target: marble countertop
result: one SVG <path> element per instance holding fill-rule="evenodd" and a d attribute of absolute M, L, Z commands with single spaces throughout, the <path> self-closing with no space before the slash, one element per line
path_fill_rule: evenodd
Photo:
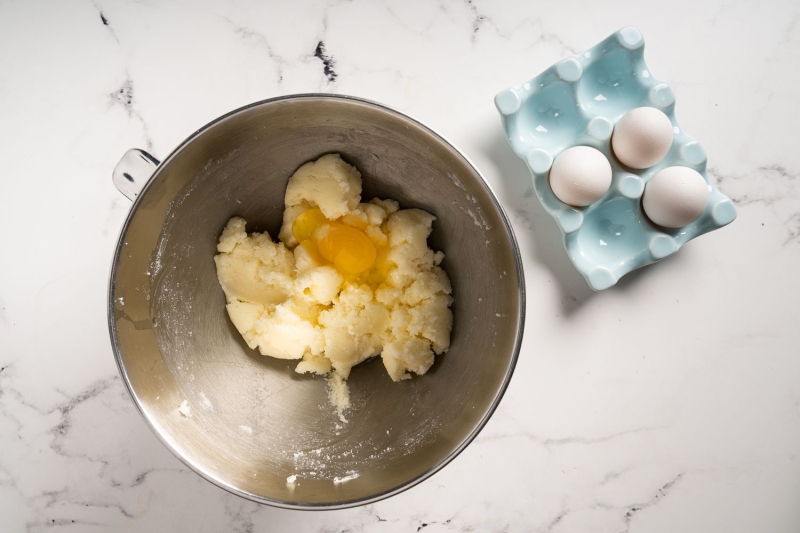
<path fill-rule="evenodd" d="M 796 2 L 678 1 L 652 7 L 645 2 L 421 1 L 109 1 L 31 2 L 0 0 L 0 153 L 2 161 L 0 231 L 0 519 L 3 531 L 448 532 L 797 532 L 800 524 L 800 153 L 797 147 L 800 116 L 800 7 Z M 298 92 L 332 92 L 376 99 L 421 119 L 460 147 L 482 171 L 509 212 L 523 255 L 529 297 L 525 338 L 517 370 L 500 408 L 475 442 L 443 470 L 414 489 L 374 505 L 332 512 L 295 512 L 256 505 L 224 492 L 188 470 L 148 430 L 121 383 L 112 356 L 106 322 L 107 278 L 117 236 L 130 204 L 112 185 L 110 172 L 126 148 L 142 147 L 163 158 L 191 132 L 221 114 L 260 99 Z M 527 169 L 507 145 L 492 98 L 499 90 L 528 79 L 562 57 L 583 50 L 627 24 L 639 27 L 647 41 L 646 58 L 655 75 L 670 82 L 677 96 L 677 120 L 707 148 L 710 177 L 737 205 L 740 217 L 730 226 L 691 242 L 672 258 L 629 275 L 609 291 L 594 294 L 569 263 L 556 226 L 534 198 Z"/>

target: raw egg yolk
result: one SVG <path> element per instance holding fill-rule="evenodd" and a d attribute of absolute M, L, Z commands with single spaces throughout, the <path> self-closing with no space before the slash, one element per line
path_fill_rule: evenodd
<path fill-rule="evenodd" d="M 328 222 L 326 218 L 319 208 L 312 208 L 299 215 L 295 220 L 292 226 L 292 233 L 299 243 L 303 242 L 313 238 L 316 231 L 319 227 Z"/>
<path fill-rule="evenodd" d="M 356 227 L 336 222 L 329 222 L 319 208 L 313 208 L 304 212 L 296 218 L 292 226 L 292 234 L 309 252 L 314 257 L 318 254 L 344 272 L 350 274 L 359 274 L 368 270 L 374 265 L 377 254 L 375 246 L 365 233 Z M 357 217 L 351 217 L 353 224 L 361 222 Z M 318 230 L 324 226 L 323 230 L 318 234 Z"/>
<path fill-rule="evenodd" d="M 340 223 L 334 222 L 326 225 L 324 229 L 317 233 L 317 246 L 322 257 L 331 262 L 339 269 L 350 274 L 359 274 L 368 270 L 374 265 L 377 254 L 375 246 L 363 231 Z"/>

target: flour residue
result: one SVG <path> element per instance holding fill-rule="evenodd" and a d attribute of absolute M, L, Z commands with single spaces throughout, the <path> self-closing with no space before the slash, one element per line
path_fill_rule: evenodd
<path fill-rule="evenodd" d="M 214 411 L 214 407 L 213 405 L 207 396 L 202 392 L 199 393 L 199 394 L 201 401 L 201 405 L 205 410 L 210 411 Z"/>
<path fill-rule="evenodd" d="M 455 174 L 453 173 L 448 173 L 447 175 L 456 186 L 463 191 L 466 191 L 466 189 Z"/>
<path fill-rule="evenodd" d="M 478 206 L 477 210 L 478 212 L 477 216 L 472 210 L 459 206 L 465 213 L 469 215 L 475 225 L 480 228 L 487 231 L 491 229 L 491 227 L 485 220 L 483 216 L 482 211 Z"/>
<path fill-rule="evenodd" d="M 183 400 L 179 407 L 178 406 L 178 411 L 180 415 L 186 418 L 192 418 L 191 408 L 189 405 L 187 400 Z"/>
<path fill-rule="evenodd" d="M 340 477 L 333 477 L 333 484 L 341 484 L 350 481 L 359 477 L 360 473 L 353 471 L 348 471 L 346 476 Z"/>

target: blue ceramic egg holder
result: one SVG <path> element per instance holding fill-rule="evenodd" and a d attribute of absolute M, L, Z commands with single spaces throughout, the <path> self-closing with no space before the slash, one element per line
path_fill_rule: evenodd
<path fill-rule="evenodd" d="M 558 222 L 570 260 L 593 289 L 599 291 L 612 286 L 626 273 L 669 256 L 691 239 L 729 224 L 737 217 L 733 203 L 710 183 L 706 174 L 706 154 L 701 145 L 679 127 L 674 114 L 675 98 L 669 86 L 652 75 L 643 58 L 644 40 L 638 28 L 628 27 L 620 30 L 584 53 L 564 59 L 526 83 L 503 91 L 494 98 L 509 141 L 516 154 L 526 162 L 533 176 L 534 189 L 544 208 Z M 642 209 L 641 198 L 648 180 L 658 171 L 669 166 L 686 166 L 699 172 L 709 185 L 708 205 L 702 215 L 690 225 L 676 229 L 657 226 L 649 220 Z M 600 200 L 584 208 L 576 208 L 563 203 L 554 195 L 549 184 L 548 174 L 553 161 L 564 149 L 580 145 L 591 146 L 601 151 L 609 160 L 613 173 L 612 185 Z M 644 106 L 654 107 L 664 112 L 672 122 L 674 133 L 673 143 L 667 155 L 654 166 L 639 170 L 626 167 L 614 157 L 610 142 L 615 124 L 627 111 Z"/>

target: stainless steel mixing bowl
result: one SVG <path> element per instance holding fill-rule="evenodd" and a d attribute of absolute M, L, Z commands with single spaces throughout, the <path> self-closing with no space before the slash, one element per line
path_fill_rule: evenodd
<path fill-rule="evenodd" d="M 112 268 L 109 298 L 110 335 L 121 375 L 145 420 L 169 449 L 197 473 L 226 490 L 258 502 L 295 509 L 345 508 L 379 500 L 417 484 L 447 464 L 475 438 L 498 404 L 512 374 L 520 346 L 524 321 L 524 278 L 515 239 L 503 210 L 475 167 L 449 143 L 421 123 L 387 107 L 357 98 L 325 95 L 298 95 L 259 102 L 225 115 L 196 132 L 159 165 L 142 152 L 128 152 L 115 173 L 115 182 L 135 201 L 122 230 Z M 364 198 L 396 198 L 404 208 L 419 207 L 437 216 L 429 243 L 447 255 L 443 265 L 454 287 L 452 345 L 426 375 L 394 384 L 378 358 L 355 367 L 349 380 L 353 407 L 346 413 L 350 423 L 341 423 L 328 402 L 325 379 L 294 373 L 295 362 L 264 357 L 249 349 L 228 319 L 214 264 L 215 246 L 223 226 L 234 214 L 246 218 L 249 231 L 269 231 L 274 238 L 280 226 L 286 181 L 302 163 L 336 151 L 363 173 Z M 192 418 L 183 417 L 177 409 L 186 399 Z"/>

